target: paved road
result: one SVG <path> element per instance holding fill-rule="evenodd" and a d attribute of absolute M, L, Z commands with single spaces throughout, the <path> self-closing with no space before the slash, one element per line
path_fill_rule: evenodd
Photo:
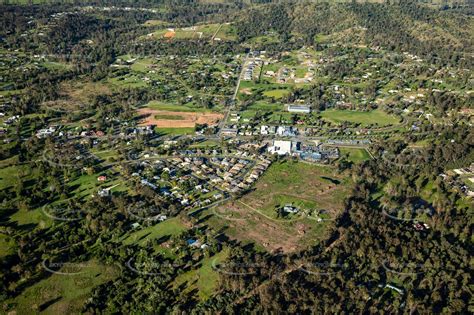
<path fill-rule="evenodd" d="M 227 107 L 223 117 L 218 126 L 218 132 L 217 134 L 220 138 L 222 129 L 225 127 L 227 121 L 231 111 L 233 107 L 234 109 L 236 99 L 240 85 L 241 80 L 245 67 L 244 67 L 247 60 L 249 56 L 248 52 L 244 59 L 241 66 L 241 70 L 239 74 L 236 86 L 233 94 L 231 99 L 232 103 L 228 106 Z"/>

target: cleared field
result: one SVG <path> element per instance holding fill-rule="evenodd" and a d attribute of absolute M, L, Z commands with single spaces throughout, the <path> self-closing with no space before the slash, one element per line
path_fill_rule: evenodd
<path fill-rule="evenodd" d="M 216 125 L 223 117 L 223 115 L 219 113 L 214 113 L 210 112 L 206 113 L 200 112 L 187 112 L 165 111 L 154 110 L 149 108 L 142 108 L 138 110 L 138 114 L 143 117 L 141 125 L 153 125 L 159 128 L 187 128 L 194 127 L 198 124 Z"/>
<path fill-rule="evenodd" d="M 202 24 L 181 28 L 171 28 L 173 27 L 158 30 L 141 37 L 141 39 L 158 39 L 169 40 L 173 39 L 188 40 L 206 40 L 213 39 L 218 41 L 223 40 L 221 41 L 235 40 L 237 37 L 236 32 L 232 25 L 228 23 L 222 24 Z"/>
<path fill-rule="evenodd" d="M 289 91 L 286 89 L 275 89 L 277 90 L 273 90 L 265 91 L 263 94 L 268 97 L 272 97 L 276 99 L 279 99 L 289 94 Z"/>
<path fill-rule="evenodd" d="M 399 123 L 399 120 L 395 117 L 386 113 L 381 110 L 375 110 L 367 112 L 358 111 L 342 110 L 326 110 L 321 112 L 321 116 L 325 119 L 335 123 L 341 123 L 346 121 L 354 123 L 358 123 L 364 126 L 368 126 L 374 124 L 381 126 L 394 125 Z"/>
<path fill-rule="evenodd" d="M 53 274 L 49 277 L 44 279 L 23 291 L 20 295 L 13 299 L 8 301 L 14 305 L 15 314 L 28 314 L 41 312 L 43 314 L 76 314 L 80 312 L 83 305 L 94 287 L 114 278 L 118 275 L 118 270 L 112 267 L 103 265 L 95 261 L 80 263 L 78 269 L 73 272 L 81 272 L 74 275 Z M 60 271 L 67 272 L 68 266 L 64 266 Z"/>
<path fill-rule="evenodd" d="M 73 81 L 61 82 L 58 92 L 60 96 L 57 100 L 44 102 L 40 105 L 45 109 L 52 109 L 60 111 L 69 110 L 79 110 L 83 105 L 91 102 L 99 95 L 109 95 L 113 92 L 108 85 L 100 82 L 83 81 L 85 82 Z"/>
<path fill-rule="evenodd" d="M 168 22 L 160 20 L 152 19 L 154 20 L 148 20 L 144 23 L 142 24 L 145 26 L 162 26 L 167 24 Z"/>
<path fill-rule="evenodd" d="M 351 183 L 349 179 L 339 174 L 331 167 L 313 165 L 304 163 L 290 162 L 285 162 L 272 165 L 267 172 L 257 183 L 254 190 L 237 201 L 233 201 L 214 209 L 207 210 L 205 215 L 211 214 L 209 224 L 218 228 L 225 228 L 226 234 L 245 243 L 249 241 L 270 251 L 292 252 L 311 244 L 315 244 L 319 238 L 323 236 L 327 228 L 343 209 L 343 200 L 349 194 Z M 299 209 L 299 214 L 287 217 L 279 217 L 277 209 L 289 204 L 291 204 Z M 304 212 L 319 212 L 318 216 L 304 215 Z M 318 217 L 324 220 L 318 221 Z"/>

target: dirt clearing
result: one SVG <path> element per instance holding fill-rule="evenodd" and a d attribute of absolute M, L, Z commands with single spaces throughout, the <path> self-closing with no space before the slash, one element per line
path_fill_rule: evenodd
<path fill-rule="evenodd" d="M 140 125 L 154 125 L 160 128 L 184 128 L 195 127 L 196 124 L 206 124 L 210 126 L 215 125 L 223 118 L 223 115 L 219 113 L 205 112 L 187 112 L 169 111 L 155 110 L 148 108 L 142 108 L 137 111 L 142 119 Z M 173 119 L 166 119 L 167 116 Z"/>

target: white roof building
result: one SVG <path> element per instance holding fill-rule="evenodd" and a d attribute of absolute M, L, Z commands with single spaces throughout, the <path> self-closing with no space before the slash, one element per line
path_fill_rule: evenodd
<path fill-rule="evenodd" d="M 272 146 L 268 148 L 268 152 L 275 154 L 282 155 L 291 154 L 292 146 L 292 141 L 275 140 L 273 143 L 273 146 Z"/>
<path fill-rule="evenodd" d="M 306 105 L 299 105 L 289 104 L 288 107 L 288 112 L 301 113 L 310 113 L 310 110 L 311 112 L 310 106 Z"/>

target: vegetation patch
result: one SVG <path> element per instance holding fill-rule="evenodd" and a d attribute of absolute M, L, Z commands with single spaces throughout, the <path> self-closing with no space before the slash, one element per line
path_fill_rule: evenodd
<path fill-rule="evenodd" d="M 286 161 L 274 163 L 257 183 L 254 190 L 241 198 L 223 205 L 214 210 L 208 210 L 208 213 L 214 215 L 210 219 L 211 224 L 225 228 L 225 233 L 243 242 L 254 242 L 270 251 L 281 250 L 285 252 L 291 252 L 314 243 L 323 236 L 324 232 L 343 209 L 343 200 L 350 193 L 351 181 L 343 175 L 339 174 L 331 167 Z M 287 205 L 291 205 L 298 208 L 299 213 L 286 217 L 279 216 L 278 209 Z"/>
<path fill-rule="evenodd" d="M 52 314 L 56 314 L 60 313 L 65 314 L 80 313 L 83 305 L 94 287 L 113 279 L 118 275 L 118 270 L 113 267 L 104 265 L 96 261 L 90 261 L 77 264 L 81 266 L 79 273 L 73 275 L 53 274 L 30 287 L 26 288 L 19 296 L 9 302 L 15 305 L 15 309 L 18 314 L 25 314 L 33 312 L 42 312 Z M 64 267 L 58 271 L 64 271 Z"/>
<path fill-rule="evenodd" d="M 395 125 L 400 121 L 395 117 L 386 113 L 381 110 L 374 110 L 365 112 L 363 111 L 337 110 L 332 109 L 321 112 L 321 116 L 325 119 L 332 122 L 337 123 L 350 122 L 359 124 L 363 126 L 376 125 L 382 126 Z"/>

